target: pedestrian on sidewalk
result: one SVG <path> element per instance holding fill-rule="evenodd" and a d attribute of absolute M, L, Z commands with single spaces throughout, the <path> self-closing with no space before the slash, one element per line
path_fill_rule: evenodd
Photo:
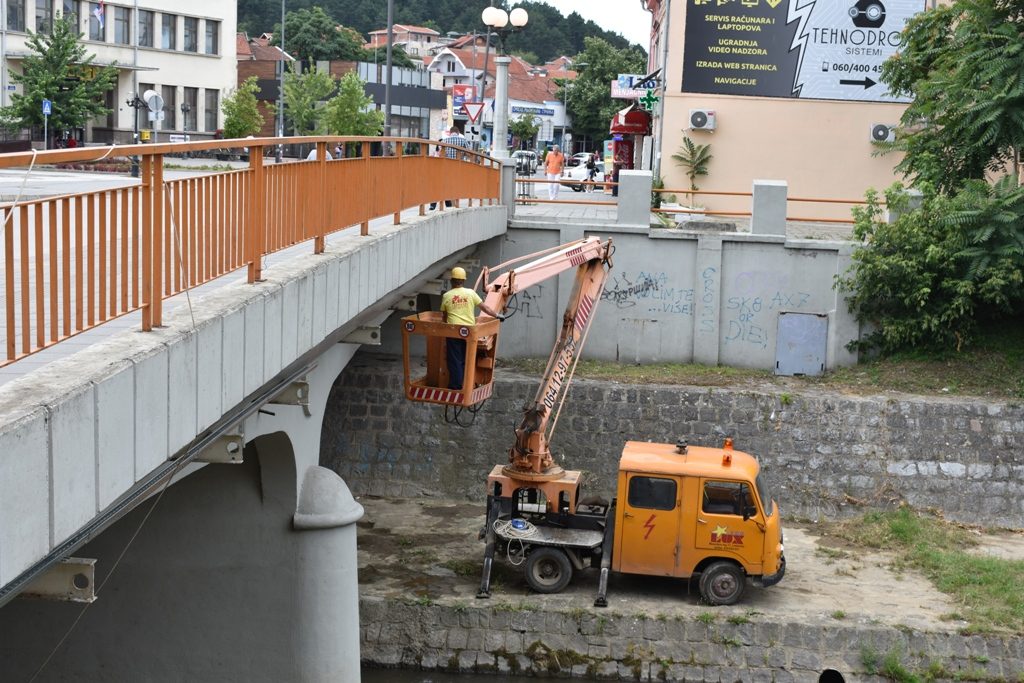
<path fill-rule="evenodd" d="M 565 159 L 558 145 L 554 145 L 551 151 L 545 156 L 545 164 L 546 176 L 549 181 L 548 187 L 549 199 L 554 200 L 558 198 L 560 187 L 560 181 Z"/>
<path fill-rule="evenodd" d="M 454 147 L 439 148 L 448 159 L 459 159 L 460 155 L 455 147 L 470 148 L 470 144 L 466 137 L 464 137 L 457 126 L 453 125 L 447 130 L 447 135 L 441 138 L 440 142 Z M 445 200 L 445 207 L 452 207 L 452 200 Z M 430 209 L 434 210 L 436 206 L 436 201 L 430 205 Z M 461 155 L 464 160 L 465 155 Z"/>

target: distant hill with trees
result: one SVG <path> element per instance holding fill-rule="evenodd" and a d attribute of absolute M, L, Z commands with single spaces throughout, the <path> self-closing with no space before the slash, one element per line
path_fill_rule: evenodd
<path fill-rule="evenodd" d="M 533 53 L 542 63 L 562 55 L 573 56 L 584 51 L 584 37 L 599 37 L 618 49 L 631 47 L 630 42 L 619 34 L 604 29 L 574 12 L 566 17 L 553 7 L 543 3 L 526 1 L 519 3 L 531 16 L 526 29 L 509 36 L 506 47 L 509 52 L 519 54 Z M 453 31 L 464 33 L 483 32 L 485 28 L 480 18 L 481 12 L 490 4 L 489 0 L 399 0 L 394 3 L 394 19 L 396 23 L 430 27 L 442 33 Z M 288 0 L 288 12 L 319 6 L 335 21 L 366 36 L 370 31 L 386 27 L 386 2 L 382 0 Z M 262 0 L 238 0 L 238 29 L 246 31 L 251 35 L 274 31 L 280 22 L 280 5 Z M 644 52 L 646 46 L 637 46 Z"/>

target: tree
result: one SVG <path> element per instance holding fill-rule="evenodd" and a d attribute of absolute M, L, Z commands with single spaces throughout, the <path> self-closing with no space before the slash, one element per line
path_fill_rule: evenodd
<path fill-rule="evenodd" d="M 520 141 L 520 145 L 530 141 L 536 136 L 540 129 L 540 124 L 537 118 L 532 114 L 527 114 L 509 122 L 508 127 L 509 132 Z"/>
<path fill-rule="evenodd" d="M 364 81 L 354 72 L 350 72 L 340 79 L 338 94 L 325 105 L 322 122 L 328 134 L 361 136 L 380 135 L 384 120 L 384 113 L 374 108 L 374 99 L 364 94 Z"/>
<path fill-rule="evenodd" d="M 398 67 L 411 68 L 415 68 L 416 66 L 401 45 L 394 45 L 392 51 L 392 65 Z M 382 65 L 386 63 L 386 46 L 371 50 L 367 50 L 365 56 L 361 58 L 364 61 L 377 63 Z"/>
<path fill-rule="evenodd" d="M 224 114 L 224 138 L 240 138 L 259 133 L 264 123 L 264 119 L 259 110 L 256 94 L 259 89 L 256 77 L 252 76 L 245 81 L 233 92 L 224 98 L 222 105 L 222 110 Z"/>
<path fill-rule="evenodd" d="M 111 110 L 104 105 L 104 96 L 116 83 L 116 68 L 109 66 L 96 69 L 92 65 L 95 55 L 87 54 L 84 46 L 79 41 L 80 35 L 71 21 L 63 19 L 55 21 L 50 35 L 28 31 L 27 43 L 31 51 L 22 61 L 22 73 L 11 72 L 12 82 L 22 85 L 22 94 L 11 93 L 12 104 L 3 108 L 0 114 L 7 127 L 21 128 L 42 125 L 44 121 L 41 105 L 44 98 L 52 101 L 52 110 L 48 124 L 51 132 L 83 127 L 90 118 L 108 114 Z"/>
<path fill-rule="evenodd" d="M 574 62 L 587 64 L 568 88 L 567 107 L 572 118 L 574 133 L 591 137 L 595 140 L 602 140 L 608 136 L 608 127 L 615 113 L 624 106 L 623 101 L 611 99 L 609 85 L 621 73 L 642 73 L 646 68 L 646 57 L 642 51 L 634 48 L 618 49 L 600 38 L 587 37 L 584 41 L 586 48 L 576 56 Z M 556 98 L 561 99 L 566 97 L 563 84 Z"/>
<path fill-rule="evenodd" d="M 313 67 L 318 60 L 336 60 L 359 61 L 364 59 L 366 52 L 362 47 L 365 41 L 361 34 L 351 29 L 341 26 L 318 5 L 309 9 L 301 9 L 285 15 L 286 49 L 291 55 L 299 60 L 304 70 Z M 278 26 L 273 39 L 273 44 L 280 45 L 280 26 Z"/>
<path fill-rule="evenodd" d="M 698 176 L 706 176 L 708 172 L 708 166 L 713 157 L 710 153 L 710 144 L 695 144 L 688 136 L 684 135 L 681 146 L 678 152 L 672 155 L 672 159 L 685 168 L 689 179 L 691 192 L 699 189 L 694 182 Z"/>
<path fill-rule="evenodd" d="M 296 72 L 293 66 L 284 76 L 284 103 L 285 113 L 292 124 L 295 135 L 308 135 L 319 131 L 321 127 L 320 121 L 322 114 L 321 103 L 329 99 L 336 86 L 336 80 L 330 74 L 311 69 L 303 73 Z"/>
<path fill-rule="evenodd" d="M 1024 34 L 1021 30 L 1022 13 L 1020 3 L 997 0 L 957 0 L 950 5 L 920 13 L 906 22 L 902 50 L 884 63 L 881 78 L 892 94 L 914 98 L 902 116 L 900 131 L 892 147 L 906 154 L 896 168 L 915 181 L 927 181 L 943 192 L 951 192 L 970 179 L 983 179 L 987 173 L 998 172 L 1019 161 L 1024 141 Z"/>

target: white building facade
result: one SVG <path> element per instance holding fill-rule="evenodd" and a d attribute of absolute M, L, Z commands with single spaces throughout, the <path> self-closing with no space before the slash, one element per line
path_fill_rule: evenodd
<path fill-rule="evenodd" d="M 115 65 L 119 74 L 114 88 L 108 92 L 106 105 L 112 112 L 88 122 L 84 131 L 71 132 L 86 142 L 127 144 L 133 142 L 136 123 L 140 130 L 155 129 L 159 139 L 166 141 L 168 133 L 198 139 L 211 138 L 222 125 L 221 102 L 234 89 L 237 77 L 235 32 L 237 24 L 236 0 L 130 0 L 100 3 L 77 0 L 1 0 L 0 21 L 0 105 L 10 105 L 10 95 L 22 87 L 11 82 L 9 71 L 20 72 L 22 59 L 29 53 L 27 31 L 47 33 L 54 20 L 73 16 L 88 54 L 95 55 L 94 66 Z M 163 121 L 151 122 L 146 109 L 135 109 L 128 103 L 152 89 L 163 97 Z"/>

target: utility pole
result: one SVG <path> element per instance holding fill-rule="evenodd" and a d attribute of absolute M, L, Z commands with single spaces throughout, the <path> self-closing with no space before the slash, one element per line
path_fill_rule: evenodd
<path fill-rule="evenodd" d="M 277 136 L 280 138 L 284 136 L 284 94 L 283 90 L 285 63 L 285 4 L 286 0 L 282 0 L 281 5 L 281 30 L 280 59 L 278 63 L 279 96 L 278 100 L 277 117 Z M 281 163 L 283 159 L 283 152 L 282 145 L 279 143 L 276 148 L 275 159 L 277 163 Z"/>
<path fill-rule="evenodd" d="M 392 68 L 393 52 L 393 40 L 394 36 L 393 25 L 393 0 L 387 0 L 387 35 L 386 58 L 385 100 L 384 107 L 385 111 L 384 130 L 384 136 L 389 138 L 392 134 L 391 111 Z"/>

